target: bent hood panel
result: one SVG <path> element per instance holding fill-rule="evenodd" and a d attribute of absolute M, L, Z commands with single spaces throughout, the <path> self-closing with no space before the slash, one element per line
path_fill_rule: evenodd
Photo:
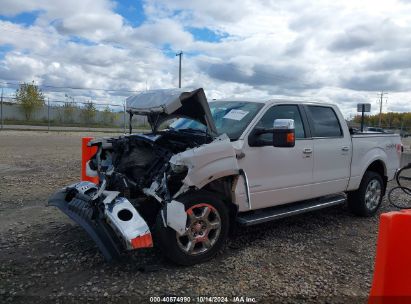
<path fill-rule="evenodd" d="M 217 134 L 217 132 L 205 94 L 203 89 L 200 88 L 193 91 L 187 91 L 183 89 L 152 90 L 128 97 L 126 100 L 127 111 L 133 114 L 143 115 L 147 116 L 151 125 L 156 129 L 160 123 L 169 117 L 173 116 L 177 117 L 180 116 L 189 118 L 197 121 L 207 126 L 212 133 Z"/>

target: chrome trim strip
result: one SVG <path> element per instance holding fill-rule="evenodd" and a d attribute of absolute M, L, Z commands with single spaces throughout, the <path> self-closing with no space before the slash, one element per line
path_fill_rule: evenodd
<path fill-rule="evenodd" d="M 251 199 L 250 191 L 249 182 L 246 172 L 242 169 L 240 169 L 238 173 L 244 177 L 244 181 L 246 192 L 247 198 L 249 209 L 250 210 L 252 210 Z"/>

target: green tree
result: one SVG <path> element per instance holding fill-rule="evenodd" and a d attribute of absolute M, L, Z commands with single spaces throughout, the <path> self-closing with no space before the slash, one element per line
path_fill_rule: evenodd
<path fill-rule="evenodd" d="M 82 117 L 84 122 L 87 123 L 93 123 L 97 110 L 95 105 L 91 100 L 87 102 L 82 110 Z"/>
<path fill-rule="evenodd" d="M 22 83 L 16 91 L 16 98 L 17 102 L 20 106 L 25 116 L 26 120 L 30 120 L 31 117 L 34 111 L 40 108 L 45 104 L 44 100 L 45 100 L 44 96 L 41 90 L 35 85 L 34 82 L 30 83 Z"/>
<path fill-rule="evenodd" d="M 407 130 L 411 128 L 411 112 L 398 113 L 394 112 L 389 112 L 387 113 L 382 113 L 381 118 L 381 127 L 386 128 L 398 128 L 398 129 L 402 128 Z M 374 127 L 379 126 L 379 113 L 374 115 L 365 115 L 365 125 Z M 353 118 L 353 122 L 357 123 L 357 124 L 361 122 L 361 115 L 357 115 Z"/>

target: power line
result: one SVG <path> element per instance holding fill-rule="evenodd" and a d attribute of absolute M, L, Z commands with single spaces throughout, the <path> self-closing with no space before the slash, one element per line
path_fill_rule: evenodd
<path fill-rule="evenodd" d="M 124 105 L 124 104 L 106 103 L 100 103 L 92 101 L 93 100 L 87 101 L 72 101 L 72 102 L 60 100 L 51 100 L 48 102 L 52 103 L 67 104 L 87 104 L 92 103 L 93 105 L 100 106 L 112 106 L 123 107 Z"/>
<path fill-rule="evenodd" d="M 112 106 L 121 107 L 125 106 L 123 101 L 122 104 L 110 102 L 106 103 L 101 103 L 105 101 L 103 100 L 99 100 L 101 101 L 97 102 L 92 99 L 88 101 L 84 101 L 74 100 L 70 101 L 64 100 L 51 100 L 47 97 L 47 103 L 64 104 L 89 104 L 90 102 L 94 105 L 99 106 Z M 9 102 L 16 103 L 17 99 L 14 97 L 10 97 L 2 96 L 3 100 L 5 101 L 9 100 Z"/>
<path fill-rule="evenodd" d="M 143 92 L 143 90 L 125 90 L 113 89 L 93 88 L 76 87 L 62 86 L 56 86 L 44 84 L 39 84 L 38 87 L 48 88 L 61 89 L 83 90 L 101 91 L 112 92 L 121 92 L 132 93 Z M 21 83 L 17 83 L 2 81 L 0 81 L 0 83 L 4 84 L 9 85 L 19 86 Z"/>

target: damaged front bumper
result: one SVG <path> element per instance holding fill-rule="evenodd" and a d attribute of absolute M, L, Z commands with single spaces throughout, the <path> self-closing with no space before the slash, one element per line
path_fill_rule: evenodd
<path fill-rule="evenodd" d="M 81 182 L 58 191 L 49 198 L 48 205 L 57 207 L 70 218 L 81 226 L 90 236 L 96 244 L 107 261 L 119 258 L 122 251 L 149 247 L 153 247 L 152 237 L 148 225 L 131 203 L 126 198 L 118 196 L 119 192 L 111 191 L 102 191 L 98 189 L 97 185 L 89 182 Z"/>

